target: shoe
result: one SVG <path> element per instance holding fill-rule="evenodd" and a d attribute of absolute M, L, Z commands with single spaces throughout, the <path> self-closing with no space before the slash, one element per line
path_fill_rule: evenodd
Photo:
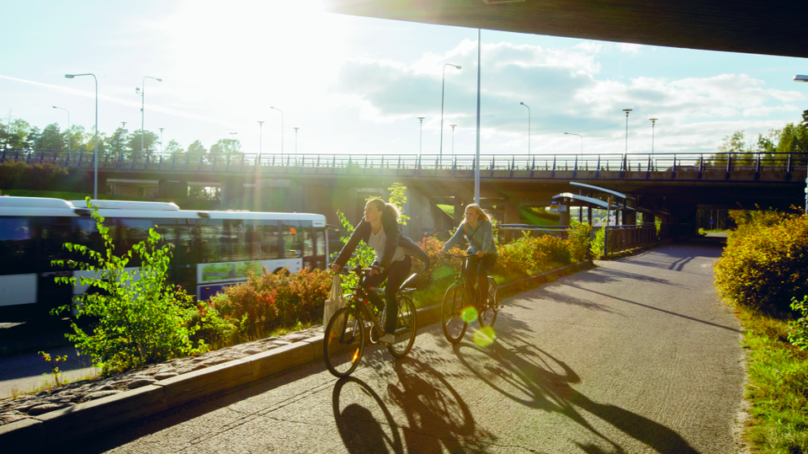
<path fill-rule="evenodd" d="M 392 334 L 387 333 L 378 340 L 381 342 L 387 344 L 391 344 L 395 343 L 395 336 Z"/>

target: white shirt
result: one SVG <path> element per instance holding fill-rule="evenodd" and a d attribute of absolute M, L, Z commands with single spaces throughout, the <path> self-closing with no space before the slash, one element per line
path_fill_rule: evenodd
<path fill-rule="evenodd" d="M 386 237 L 386 233 L 382 227 L 378 234 L 374 234 L 371 228 L 368 244 L 376 252 L 376 261 L 380 263 L 384 252 Z M 404 259 L 406 255 L 404 249 L 397 245 L 392 261 L 399 261 Z"/>

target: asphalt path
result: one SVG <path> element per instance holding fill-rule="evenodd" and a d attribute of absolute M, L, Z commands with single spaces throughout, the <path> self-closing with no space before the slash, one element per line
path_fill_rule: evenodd
<path fill-rule="evenodd" d="M 410 357 L 396 362 L 381 348 L 366 349 L 362 365 L 349 380 L 335 380 L 321 364 L 310 365 L 213 399 L 196 402 L 62 448 L 67 452 L 160 453 L 267 453 L 426 453 L 449 452 L 488 453 L 731 453 L 738 449 L 733 433 L 742 398 L 744 377 L 740 325 L 730 310 L 719 302 L 712 286 L 713 264 L 722 247 L 714 238 L 666 246 L 616 261 L 598 262 L 596 267 L 507 299 L 496 326 L 497 342 L 484 348 L 475 343 L 471 332 L 454 348 L 444 339 L 439 324 L 422 329 Z"/>

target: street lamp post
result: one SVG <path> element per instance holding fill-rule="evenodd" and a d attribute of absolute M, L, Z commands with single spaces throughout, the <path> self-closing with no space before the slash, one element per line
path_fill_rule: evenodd
<path fill-rule="evenodd" d="M 416 117 L 419 119 L 420 123 L 420 127 L 419 144 L 419 158 L 422 152 L 422 128 L 423 120 L 426 118 L 424 117 Z"/>
<path fill-rule="evenodd" d="M 583 136 L 580 134 L 564 132 L 565 135 L 574 135 L 579 137 L 580 138 L 581 148 L 581 157 L 583 157 Z"/>
<path fill-rule="evenodd" d="M 295 131 L 295 154 L 297 154 L 297 138 L 299 127 L 293 127 L 293 128 Z"/>
<path fill-rule="evenodd" d="M 627 150 L 628 130 L 628 121 L 629 113 L 634 109 L 623 109 L 624 113 L 625 111 L 626 119 L 626 132 L 625 147 L 625 151 L 627 155 Z"/>
<path fill-rule="evenodd" d="M 163 132 L 164 128 L 162 127 L 160 128 L 158 128 L 160 132 L 160 133 L 161 155 L 162 153 L 164 148 L 163 147 Z"/>
<path fill-rule="evenodd" d="M 258 121 L 259 125 L 259 154 L 261 154 L 262 150 L 262 128 L 264 121 Z"/>
<path fill-rule="evenodd" d="M 98 146 L 98 85 L 96 76 L 91 73 L 86 73 L 82 74 L 66 74 L 65 77 L 70 79 L 82 76 L 92 76 L 95 81 L 95 90 L 96 94 L 95 109 L 95 136 L 94 159 L 94 194 L 93 199 L 97 201 L 98 195 Z"/>
<path fill-rule="evenodd" d="M 140 93 L 142 100 L 142 104 L 141 111 L 142 115 L 141 136 L 141 152 L 145 152 L 144 147 L 145 110 L 145 79 L 153 79 L 159 81 L 157 82 L 162 82 L 162 79 L 148 76 L 144 76 L 142 83 L 143 88 L 141 89 L 136 88 L 136 92 Z"/>
<path fill-rule="evenodd" d="M 68 123 L 68 152 L 72 151 L 71 150 L 71 146 L 70 125 L 70 116 L 69 111 L 65 108 L 58 107 L 56 106 L 51 106 L 55 109 L 58 109 L 63 110 L 67 113 Z"/>
<path fill-rule="evenodd" d="M 456 124 L 451 124 L 453 125 L 450 125 L 452 129 L 452 155 L 454 155 L 454 135 Z"/>
<path fill-rule="evenodd" d="M 281 150 L 281 157 L 283 157 L 284 149 L 284 116 L 283 111 L 279 109 L 272 106 L 270 108 L 274 110 L 276 110 L 281 113 L 282 121 L 281 131 L 282 135 Z"/>
<path fill-rule="evenodd" d="M 655 122 L 659 119 L 657 118 L 651 118 L 649 119 L 652 123 L 652 154 L 654 154 L 654 145 L 655 127 Z"/>
<path fill-rule="evenodd" d="M 519 102 L 521 103 L 519 104 L 525 106 L 528 110 L 528 152 L 529 156 L 531 154 L 530 147 L 531 125 L 531 111 L 528 105 L 523 102 Z"/>
<path fill-rule="evenodd" d="M 459 70 L 462 68 L 461 66 L 448 63 L 446 63 L 443 67 L 442 89 L 441 108 L 441 126 L 440 145 L 440 149 L 439 156 L 442 160 L 442 147 L 443 143 L 442 139 L 443 133 L 443 125 L 444 105 L 445 83 L 445 72 L 446 66 L 450 66 L 454 67 Z"/>
<path fill-rule="evenodd" d="M 793 79 L 794 81 L 801 82 L 808 82 L 808 75 L 795 75 Z M 808 213 L 808 178 L 806 178 L 805 199 L 805 213 Z"/>

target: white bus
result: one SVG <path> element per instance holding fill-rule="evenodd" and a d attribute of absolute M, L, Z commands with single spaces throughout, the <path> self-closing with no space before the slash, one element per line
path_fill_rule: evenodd
<path fill-rule="evenodd" d="M 249 272 L 260 273 L 264 267 L 273 272 L 286 267 L 293 273 L 304 267 L 325 269 L 328 255 L 325 216 L 316 214 L 181 210 L 172 203 L 93 200 L 110 231 L 116 256 L 124 254 L 135 244 L 147 238 L 149 229 L 154 227 L 174 249 L 169 269 L 169 281 L 180 285 L 199 299 L 205 300 L 225 287 L 246 281 Z M 78 283 L 73 287 L 53 282 L 56 276 L 78 276 L 85 272 L 51 266 L 51 261 L 57 259 L 84 260 L 80 255 L 71 253 L 62 246 L 68 242 L 82 244 L 99 251 L 104 246 L 85 202 L 43 198 L 0 197 L 0 322 L 43 316 L 52 308 L 69 303 L 73 297 L 88 290 Z M 129 264 L 133 270 L 140 265 L 138 257 L 133 257 Z"/>

